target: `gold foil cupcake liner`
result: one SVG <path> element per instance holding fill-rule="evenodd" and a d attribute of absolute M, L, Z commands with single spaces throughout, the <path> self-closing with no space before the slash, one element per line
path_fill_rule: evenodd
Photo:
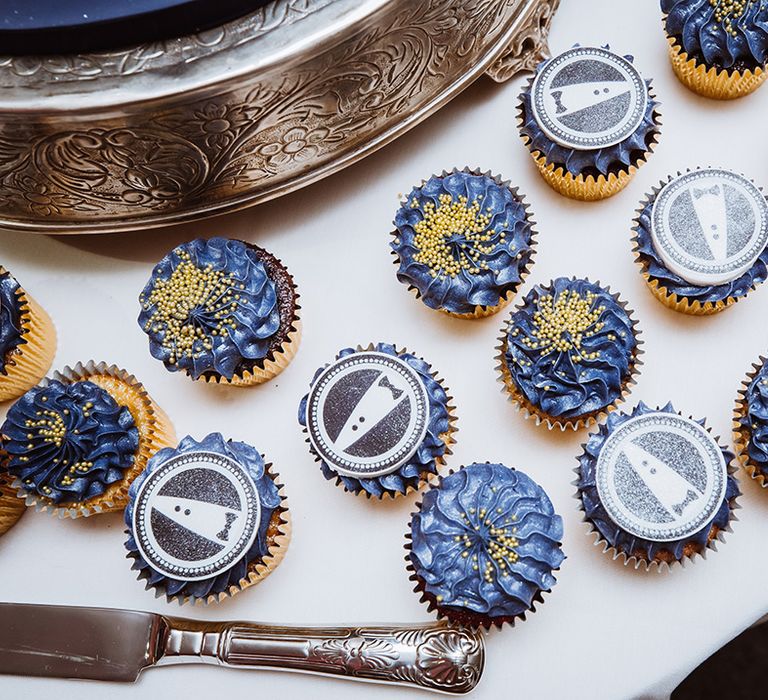
<path fill-rule="evenodd" d="M 659 194 L 663 188 L 677 177 L 683 176 L 682 172 L 678 171 L 676 176 L 671 176 L 652 188 L 652 193 L 646 193 L 645 197 L 640 206 L 637 210 L 631 239 L 634 245 L 632 251 L 635 255 L 635 263 L 639 266 L 642 276 L 651 292 L 657 300 L 672 310 L 690 315 L 701 316 L 713 315 L 722 311 L 734 304 L 742 297 L 734 297 L 730 296 L 722 300 L 701 302 L 697 299 L 690 299 L 670 291 L 659 279 L 652 277 L 649 271 L 649 261 L 645 259 L 640 250 L 637 228 L 641 214 Z M 758 285 L 753 283 L 749 288 L 749 292 L 754 291 Z M 686 173 L 692 171 L 688 169 Z"/>
<path fill-rule="evenodd" d="M 678 559 L 668 550 L 661 550 L 654 559 L 650 559 L 641 551 L 627 552 L 612 545 L 605 539 L 592 521 L 588 518 L 578 486 L 581 475 L 580 464 L 573 470 L 577 478 L 570 483 L 576 488 L 573 496 L 578 502 L 582 517 L 581 521 L 590 527 L 586 534 L 593 539 L 593 545 L 600 549 L 601 554 L 607 554 L 613 561 L 619 561 L 626 567 L 647 572 L 654 570 L 660 573 L 665 571 L 672 570 L 677 566 L 684 568 L 688 562 L 692 563 L 699 557 L 706 559 L 708 550 L 717 551 L 717 543 L 725 543 L 725 533 L 732 533 L 732 523 L 738 521 L 735 511 L 741 508 L 737 501 L 738 495 L 729 501 L 729 517 L 727 525 L 723 528 L 712 525 L 705 547 L 700 549 L 690 542 L 684 549 L 682 558 Z M 736 468 L 731 464 L 726 464 L 728 476 L 735 476 Z M 712 436 L 721 449 L 720 437 Z M 712 430 L 704 424 L 705 429 L 711 434 Z M 587 443 L 583 443 L 581 447 L 585 451 Z M 661 556 L 661 552 L 666 552 L 666 556 Z M 681 412 L 676 414 L 682 416 Z"/>
<path fill-rule="evenodd" d="M 736 454 L 736 462 L 744 468 L 745 472 L 763 488 L 768 487 L 768 478 L 750 458 L 748 452 L 748 448 L 751 441 L 751 426 L 743 425 L 742 420 L 748 417 L 748 407 L 747 393 L 750 386 L 767 361 L 761 354 L 758 364 L 753 363 L 751 369 L 747 374 L 739 389 L 733 415 L 733 438 Z"/>
<path fill-rule="evenodd" d="M 0 402 L 19 397 L 39 383 L 49 370 L 56 352 L 57 338 L 55 327 L 49 316 L 39 304 L 20 288 L 18 294 L 20 303 L 22 336 L 25 342 L 16 347 L 6 358 L 7 375 L 0 375 Z M 0 273 L 4 272 L 4 268 L 0 267 Z"/>
<path fill-rule="evenodd" d="M 617 194 L 627 186 L 639 168 L 646 163 L 658 142 L 662 122 L 657 103 L 653 113 L 653 118 L 655 129 L 643 155 L 634 160 L 631 164 L 607 175 L 600 174 L 596 177 L 592 174 L 585 176 L 583 174 L 573 175 L 564 166 L 549 162 L 545 154 L 532 147 L 532 140 L 521 132 L 521 139 L 529 151 L 542 177 L 550 187 L 560 194 L 574 200 L 585 201 L 597 201 L 609 198 Z M 520 130 L 525 121 L 523 102 L 521 98 L 518 108 L 517 124 Z M 653 89 L 649 86 L 649 97 L 654 101 L 656 96 Z M 533 78 L 528 81 L 528 91 L 532 88 Z"/>
<path fill-rule="evenodd" d="M 290 283 L 294 301 L 290 327 L 286 338 L 279 347 L 270 351 L 265 358 L 255 361 L 254 365 L 229 379 L 216 373 L 204 374 L 197 380 L 209 383 L 240 387 L 249 387 L 269 381 L 281 373 L 291 362 L 295 356 L 300 344 L 302 329 L 298 291 L 292 276 L 287 270 L 280 260 L 272 256 L 276 262 L 281 267 Z"/>
<path fill-rule="evenodd" d="M 530 253 L 528 261 L 520 268 L 520 279 L 514 288 L 505 293 L 496 305 L 476 305 L 472 312 L 464 313 L 455 313 L 442 308 L 431 309 L 455 318 L 471 320 L 485 318 L 494 315 L 511 303 L 518 291 L 523 285 L 535 260 L 537 249 L 537 239 L 536 222 L 530 214 L 530 204 L 525 201 L 525 196 L 519 192 L 519 188 L 511 186 L 511 180 L 505 180 L 499 175 L 476 168 L 472 169 L 467 166 L 461 169 L 454 168 L 450 171 L 445 170 L 439 175 L 433 174 L 431 178 L 443 179 L 453 174 L 462 173 L 478 176 L 490 177 L 499 187 L 508 188 L 523 207 L 526 220 L 530 227 Z M 410 283 L 406 288 L 420 301 L 421 295 L 418 289 Z M 396 251 L 392 250 L 393 264 L 399 267 L 400 259 Z M 395 241 L 399 241 L 399 233 L 396 228 L 391 234 Z M 400 204 L 403 208 L 409 204 L 405 199 Z M 422 187 L 427 183 L 428 179 L 424 179 L 418 187 Z"/>
<path fill-rule="evenodd" d="M 425 581 L 419 577 L 412 560 L 412 523 L 415 516 L 421 511 L 422 501 L 417 501 L 410 516 L 406 532 L 404 548 L 407 552 L 404 558 L 409 579 L 414 585 L 413 592 L 419 595 L 419 602 L 427 605 L 427 613 L 436 613 L 437 619 L 444 619 L 452 623 L 475 630 L 482 628 L 489 630 L 493 627 L 500 629 L 507 623 L 511 628 L 518 622 L 524 622 L 528 616 L 536 612 L 535 604 L 544 604 L 544 594 L 550 594 L 550 590 L 538 590 L 532 600 L 530 608 L 519 615 L 509 616 L 493 619 L 480 613 L 468 611 L 466 615 L 457 614 L 453 616 L 441 610 L 437 597 L 428 593 Z M 430 484 L 431 488 L 438 488 L 442 482 L 443 476 L 439 475 L 436 483 Z M 447 475 L 451 475 L 462 468 L 457 469 L 450 469 Z M 554 572 L 559 570 L 559 567 L 551 572 L 554 579 Z"/>
<path fill-rule="evenodd" d="M 502 392 L 507 394 L 509 400 L 523 415 L 526 419 L 532 419 L 538 425 L 545 424 L 549 430 L 557 428 L 564 432 L 568 429 L 576 431 L 589 427 L 603 420 L 622 403 L 626 401 L 627 397 L 636 383 L 643 363 L 640 357 L 645 353 L 641 346 L 645 343 L 640 337 L 642 333 L 634 316 L 634 312 L 629 308 L 627 302 L 621 300 L 618 293 L 612 294 L 610 287 L 603 287 L 598 280 L 595 284 L 605 290 L 625 312 L 629 318 L 636 343 L 629 369 L 629 376 L 624 380 L 620 395 L 609 405 L 603 408 L 577 417 L 563 418 L 552 416 L 530 402 L 519 389 L 512 376 L 506 361 L 506 354 L 508 346 L 508 337 L 512 322 L 513 315 L 524 307 L 524 300 L 515 308 L 505 322 L 496 351 L 498 381 L 503 385 Z M 541 289 L 546 292 L 552 292 L 551 284 L 546 286 L 541 285 Z"/>
<path fill-rule="evenodd" d="M 169 418 L 147 393 L 143 385 L 132 375 L 114 365 L 90 361 L 86 364 L 78 363 L 74 368 L 68 367 L 53 373 L 50 379 L 44 379 L 39 386 L 46 387 L 53 379 L 68 385 L 80 381 L 90 381 L 108 392 L 116 402 L 130 411 L 139 434 L 139 444 L 133 465 L 125 471 L 123 479 L 107 486 L 102 495 L 77 503 L 56 503 L 39 495 L 24 491 L 24 484 L 18 478 L 14 485 L 26 495 L 26 504 L 42 511 L 47 511 L 61 518 L 87 517 L 99 513 L 121 511 L 127 503 L 130 484 L 145 468 L 150 457 L 161 448 L 176 445 L 175 431 Z"/>
<path fill-rule="evenodd" d="M 4 534 L 14 526 L 25 512 L 26 506 L 24 499 L 19 496 L 17 489 L 12 486 L 12 479 L 5 473 L 0 473 L 0 536 Z"/>
<path fill-rule="evenodd" d="M 708 98 L 723 100 L 736 99 L 748 95 L 756 90 L 768 78 L 768 71 L 762 67 L 741 72 L 722 69 L 713 66 L 709 68 L 688 55 L 677 42 L 675 38 L 667 36 L 671 63 L 674 71 L 681 83 L 694 92 Z"/>
<path fill-rule="evenodd" d="M 455 434 L 458 430 L 456 423 L 458 419 L 456 415 L 456 408 L 453 404 L 454 400 L 437 371 L 430 372 L 430 377 L 439 384 L 446 394 L 446 408 L 448 415 L 448 430 L 438 435 L 445 447 L 443 454 L 435 458 L 435 472 L 426 471 L 422 472 L 416 485 L 407 485 L 404 492 L 386 490 L 378 497 L 371 494 L 363 488 L 356 492 L 348 490 L 344 484 L 342 478 L 337 474 L 333 485 L 343 487 L 344 491 L 366 500 L 382 501 L 395 500 L 423 490 L 427 486 L 433 484 L 439 477 L 439 469 L 445 465 L 449 456 L 453 455 L 452 446 L 456 443 Z M 303 429 L 306 436 L 305 441 L 309 446 L 310 451 L 317 463 L 323 462 L 321 458 L 315 451 L 308 436 L 308 429 L 305 425 Z M 365 347 L 358 345 L 354 349 L 358 352 L 376 352 L 376 346 L 373 342 Z M 405 348 L 394 347 L 399 356 L 404 353 L 416 355 Z M 328 469 L 335 472 L 329 464 Z M 427 363 L 431 369 L 431 364 Z"/>

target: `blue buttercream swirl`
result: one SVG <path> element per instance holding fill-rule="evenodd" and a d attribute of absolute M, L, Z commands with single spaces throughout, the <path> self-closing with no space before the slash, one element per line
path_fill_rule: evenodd
<path fill-rule="evenodd" d="M 0 268 L 0 374 L 7 375 L 7 362 L 8 354 L 27 341 L 23 338 L 22 317 L 22 312 L 19 294 L 19 285 L 15 278 L 8 272 Z"/>
<path fill-rule="evenodd" d="M 587 280 L 558 278 L 547 287 L 537 285 L 525 298 L 520 308 L 513 312 L 505 335 L 506 343 L 504 362 L 516 387 L 529 402 L 550 416 L 561 418 L 577 418 L 605 409 L 620 398 L 625 384 L 631 377 L 637 345 L 633 323 L 624 307 L 605 289 Z"/>
<path fill-rule="evenodd" d="M 525 474 L 500 464 L 475 463 L 453 473 L 425 494 L 420 508 L 411 521 L 411 564 L 419 582 L 423 584 L 428 595 L 437 600 L 439 609 L 451 608 L 495 619 L 510 620 L 530 610 L 542 591 L 549 591 L 557 583 L 553 574 L 565 558 L 560 545 L 563 534 L 563 525 L 544 490 Z"/>
<path fill-rule="evenodd" d="M 231 380 L 243 361 L 260 360 L 267 356 L 272 338 L 281 327 L 276 288 L 253 249 L 241 241 L 222 238 L 207 239 L 197 239 L 178 247 L 160 261 L 140 296 L 141 310 L 138 320 L 139 324 L 149 337 L 150 351 L 154 358 L 161 359 L 169 370 L 185 372 L 196 379 L 210 371 Z"/>
<path fill-rule="evenodd" d="M 592 434 L 584 447 L 584 452 L 579 458 L 579 475 L 577 486 L 586 518 L 605 541 L 612 547 L 630 557 L 637 556 L 650 562 L 658 558 L 664 560 L 666 551 L 679 561 L 685 556 L 685 550 L 692 545 L 700 553 L 707 545 L 713 525 L 722 531 L 727 527 L 730 520 L 733 502 L 740 494 L 737 481 L 733 475 L 728 475 L 724 500 L 711 521 L 694 535 L 672 542 L 654 542 L 634 535 L 624 530 L 613 521 L 600 500 L 596 482 L 596 468 L 599 455 L 610 434 L 627 421 L 637 416 L 657 412 L 677 414 L 671 403 L 659 409 L 652 409 L 640 401 L 638 405 L 630 414 L 615 412 L 610 414 L 606 423 L 601 425 L 598 431 Z M 726 466 L 732 462 L 734 455 L 728 450 L 720 447 Z M 702 426 L 705 421 L 699 421 Z"/>
<path fill-rule="evenodd" d="M 746 394 L 747 412 L 739 418 L 740 427 L 749 435 L 747 450 L 750 463 L 764 476 L 768 476 L 768 366 L 764 361 L 747 388 Z"/>
<path fill-rule="evenodd" d="M 723 1 L 714 4 L 709 0 L 661 0 L 661 10 L 666 13 L 665 24 L 667 35 L 675 38 L 685 53 L 707 66 L 725 69 L 753 69 L 764 66 L 768 60 L 768 2 L 764 0 L 742 0 L 743 11 L 725 11 Z"/>
<path fill-rule="evenodd" d="M 526 139 L 528 148 L 532 152 L 537 151 L 546 157 L 546 163 L 563 167 L 574 176 L 591 174 L 596 177 L 601 174 L 607 177 L 611 172 L 625 171 L 648 151 L 655 135 L 661 133 L 657 121 L 657 109 L 659 104 L 651 95 L 651 80 L 645 81 L 649 95 L 646 112 L 640 125 L 626 140 L 614 145 L 598 149 L 578 150 L 558 144 L 548 137 L 541 128 L 533 115 L 531 97 L 532 79 L 521 94 L 519 107 L 521 120 L 520 132 Z M 543 61 L 536 69 L 537 75 L 549 61 Z M 626 60 L 633 62 L 633 56 L 623 56 Z"/>
<path fill-rule="evenodd" d="M 491 307 L 498 305 L 508 292 L 515 292 L 533 255 L 532 226 L 523 203 L 513 190 L 499 184 L 489 176 L 455 171 L 443 177 L 433 176 L 421 186 L 413 189 L 395 215 L 396 239 L 391 245 L 399 260 L 398 279 L 416 289 L 423 302 L 429 307 L 459 314 L 470 314 L 479 306 Z M 449 265 L 455 265 L 459 271 L 446 269 L 446 263 L 434 260 L 423 248 L 437 245 L 447 257 Z M 452 224 L 451 231 L 437 231 L 430 225 L 436 213 Z M 458 220 L 448 214 L 450 206 L 463 216 L 474 204 L 478 211 L 467 219 Z"/>
<path fill-rule="evenodd" d="M 82 503 L 103 494 L 108 486 L 123 479 L 126 470 L 133 466 L 139 443 L 139 433 L 130 411 L 116 402 L 109 393 L 92 382 L 82 381 L 66 384 L 53 380 L 46 386 L 38 386 L 25 393 L 9 410 L 2 428 L 4 448 L 8 455 L 7 468 L 10 474 L 21 480 L 23 489 L 56 503 Z"/>
<path fill-rule="evenodd" d="M 321 471 L 327 480 L 336 479 L 341 482 L 346 490 L 356 494 L 364 491 L 370 496 L 381 498 L 385 493 L 406 493 L 409 487 L 417 488 L 424 475 L 437 473 L 437 460 L 443 456 L 448 449 L 442 437 L 450 430 L 450 422 L 447 393 L 440 383 L 432 376 L 430 364 L 408 352 L 398 353 L 394 345 L 385 343 L 378 343 L 372 350 L 399 358 L 413 369 L 421 379 L 427 393 L 429 405 L 429 416 L 425 437 L 412 457 L 404 464 L 392 473 L 373 478 L 361 479 L 340 474 L 324 461 L 320 460 Z M 306 428 L 308 393 L 300 402 L 298 417 L 299 423 Z M 339 351 L 337 360 L 360 351 L 351 347 Z M 310 385 L 313 386 L 328 364 L 317 370 Z"/>
<path fill-rule="evenodd" d="M 654 194 L 636 217 L 633 229 L 635 233 L 636 251 L 639 260 L 648 273 L 650 280 L 658 282 L 659 286 L 681 298 L 698 301 L 703 304 L 708 302 L 713 303 L 731 298 L 738 299 L 745 296 L 755 286 L 765 281 L 768 276 L 768 246 L 762 251 L 749 270 L 733 281 L 717 285 L 694 285 L 668 269 L 654 247 L 652 235 L 652 213 L 655 200 L 658 195 Z"/>
<path fill-rule="evenodd" d="M 162 589 L 168 598 L 181 597 L 204 598 L 227 591 L 249 575 L 249 565 L 264 559 L 269 554 L 267 538 L 270 523 L 276 510 L 282 505 L 278 487 L 268 472 L 264 460 L 257 450 L 246 443 L 227 440 L 219 433 L 211 433 L 198 442 L 190 436 L 183 438 L 176 448 L 163 448 L 150 459 L 145 471 L 132 483 L 129 492 L 129 502 L 125 510 L 125 520 L 128 536 L 125 546 L 134 561 L 133 569 L 140 571 L 150 587 Z M 134 506 L 139 489 L 148 476 L 170 459 L 181 454 L 198 451 L 214 453 L 228 457 L 238 463 L 252 479 L 255 485 L 261 505 L 261 517 L 254 542 L 244 556 L 228 569 L 210 578 L 193 581 L 184 581 L 172 578 L 154 569 L 143 557 L 133 535 L 132 527 Z"/>

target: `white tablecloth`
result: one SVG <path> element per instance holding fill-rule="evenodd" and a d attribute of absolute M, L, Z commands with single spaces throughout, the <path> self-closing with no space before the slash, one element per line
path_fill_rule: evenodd
<path fill-rule="evenodd" d="M 296 419 L 297 407 L 314 371 L 343 347 L 376 340 L 394 341 L 426 357 L 445 378 L 458 406 L 458 441 L 450 467 L 486 459 L 522 468 L 546 488 L 564 521 L 566 559 L 553 592 L 527 621 L 489 636 L 487 668 L 475 698 L 623 698 L 663 696 L 697 664 L 766 611 L 764 535 L 768 496 L 744 478 L 739 520 L 718 553 L 666 574 L 636 572 L 613 561 L 591 543 L 573 497 L 572 470 L 586 434 L 550 432 L 523 419 L 505 399 L 496 380 L 494 350 L 504 315 L 473 323 L 452 319 L 427 309 L 398 284 L 388 250 L 390 225 L 401 194 L 428 174 L 457 165 L 478 165 L 511 178 L 529 198 L 540 232 L 537 259 L 525 287 L 562 275 L 590 276 L 621 292 L 639 317 L 645 343 L 644 368 L 629 401 L 662 404 L 671 399 L 680 411 L 702 417 L 729 443 L 732 409 L 739 383 L 753 360 L 768 349 L 768 287 L 712 319 L 688 317 L 666 310 L 647 290 L 630 253 L 630 221 L 644 193 L 668 174 L 688 166 L 716 164 L 742 171 L 767 186 L 765 123 L 768 89 L 739 102 L 723 103 L 695 97 L 676 81 L 668 64 L 657 1 L 648 0 L 563 0 L 550 40 L 555 53 L 576 44 L 610 44 L 616 51 L 633 54 L 643 75 L 653 78 L 665 118 L 661 144 L 627 190 L 611 200 L 589 205 L 558 197 L 541 181 L 517 133 L 514 108 L 523 77 L 501 86 L 482 79 L 438 114 L 374 156 L 316 185 L 249 211 L 197 224 L 127 235 L 55 238 L 8 232 L 0 238 L 0 260 L 51 313 L 60 332 L 55 367 L 93 358 L 115 363 L 135 373 L 174 420 L 180 436 L 218 431 L 255 445 L 269 456 L 285 480 L 294 519 L 294 537 L 285 561 L 265 583 L 219 606 L 177 608 L 144 591 L 125 561 L 123 523 L 117 514 L 64 523 L 31 511 L 0 542 L 0 600 L 139 608 L 209 619 L 238 618 L 287 623 L 397 622 L 429 620 L 404 571 L 403 535 L 416 497 L 381 503 L 353 497 L 325 481 L 309 453 Z M 301 288 L 305 334 L 297 358 L 277 380 L 250 390 L 214 388 L 169 373 L 148 354 L 146 338 L 136 323 L 139 293 L 155 263 L 178 242 L 213 234 L 244 238 L 269 248 L 285 261 Z M 148 670 L 135 687 L 0 677 L 0 696 L 7 698 L 113 698 L 178 696 L 187 700 L 249 697 L 312 698 L 405 697 L 407 690 L 280 674 L 182 667 Z"/>

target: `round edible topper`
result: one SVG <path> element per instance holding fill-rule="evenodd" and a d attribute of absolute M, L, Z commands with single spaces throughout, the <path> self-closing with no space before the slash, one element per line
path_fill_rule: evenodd
<path fill-rule="evenodd" d="M 607 439 L 599 455 L 596 468 L 597 489 L 601 502 L 614 522 L 632 535 L 656 542 L 666 542 L 680 540 L 695 534 L 710 522 L 723 502 L 727 481 L 727 468 L 721 451 L 716 441 L 700 424 L 671 413 L 655 412 L 633 418 L 620 425 Z"/>
<path fill-rule="evenodd" d="M 758 187 L 744 176 L 723 169 L 703 169 L 687 173 L 671 181 L 659 193 L 653 205 L 651 231 L 654 248 L 668 269 L 691 284 L 699 286 L 723 284 L 735 280 L 749 270 L 768 243 L 768 203 Z"/>
<path fill-rule="evenodd" d="M 190 452 L 172 457 L 150 473 L 139 489 L 135 499 L 132 525 L 133 535 L 142 556 L 155 570 L 174 579 L 192 581 L 211 578 L 229 569 L 247 553 L 256 538 L 261 516 L 261 504 L 254 481 L 241 465 L 227 456 L 208 452 Z"/>
<path fill-rule="evenodd" d="M 425 437 L 429 414 L 429 405 L 425 386 L 416 372 L 402 360 L 392 355 L 371 351 L 364 351 L 351 354 L 337 360 L 326 368 L 317 379 L 310 392 L 307 405 L 307 424 L 310 441 L 318 455 L 338 473 L 357 478 L 372 478 L 392 473 L 411 458 Z"/>
<path fill-rule="evenodd" d="M 645 83 L 639 73 L 629 61 L 607 50 L 593 47 L 575 47 L 550 60 L 536 76 L 531 91 L 533 116 L 539 126 L 550 139 L 563 146 L 577 150 L 593 150 L 615 145 L 629 138 L 640 127 L 646 112 L 649 98 Z"/>

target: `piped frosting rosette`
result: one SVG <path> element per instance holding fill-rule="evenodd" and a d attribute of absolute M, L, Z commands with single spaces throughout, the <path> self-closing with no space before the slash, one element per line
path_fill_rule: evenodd
<path fill-rule="evenodd" d="M 614 412 L 587 440 L 577 468 L 576 497 L 597 544 L 614 558 L 638 568 L 666 567 L 700 555 L 705 558 L 707 549 L 716 549 L 716 545 L 730 529 L 740 492 L 734 475 L 733 454 L 717 442 L 704 422 L 686 418 L 675 411 L 671 403 L 654 410 L 641 402 L 631 413 Z"/>
<path fill-rule="evenodd" d="M 246 443 L 227 440 L 219 433 L 212 433 L 199 442 L 187 435 L 176 448 L 165 448 L 152 457 L 145 472 L 131 486 L 129 503 L 125 511 L 127 534 L 126 549 L 140 580 L 158 596 L 164 595 L 168 601 L 204 603 L 219 602 L 262 580 L 272 572 L 282 560 L 290 539 L 290 516 L 287 501 L 277 474 L 256 449 Z"/>
<path fill-rule="evenodd" d="M 319 369 L 312 380 L 309 394 L 300 402 L 298 418 L 306 433 L 311 452 L 319 463 L 323 476 L 352 493 L 380 499 L 386 496 L 397 497 L 419 488 L 435 475 L 449 453 L 455 431 L 452 401 L 442 382 L 427 362 L 404 349 L 398 350 L 393 344 L 378 343 L 341 350 L 334 362 Z"/>
<path fill-rule="evenodd" d="M 452 622 L 476 628 L 512 624 L 535 610 L 535 605 L 556 583 L 554 572 L 558 570 L 565 557 L 561 549 L 563 525 L 544 490 L 524 473 L 497 463 L 474 463 L 443 477 L 426 492 L 411 519 L 407 540 L 407 567 L 416 586 L 415 590 L 433 611 Z"/>
<path fill-rule="evenodd" d="M 758 363 L 753 365 L 746 377 L 738 394 L 734 415 L 733 435 L 738 458 L 748 474 L 764 488 L 768 485 L 768 368 L 765 358 L 761 356 Z"/>

